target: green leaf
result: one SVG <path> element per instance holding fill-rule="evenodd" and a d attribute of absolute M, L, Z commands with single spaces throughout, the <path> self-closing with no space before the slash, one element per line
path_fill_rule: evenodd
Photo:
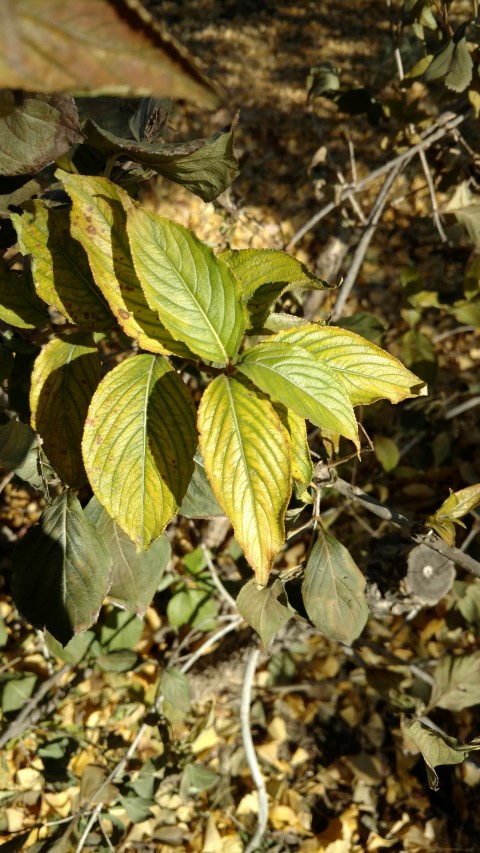
<path fill-rule="evenodd" d="M 139 641 L 142 635 L 144 627 L 144 620 L 138 618 L 137 615 L 129 612 L 112 609 L 102 621 L 99 634 L 99 643 L 103 650 L 108 654 L 117 651 L 129 649 L 133 649 Z"/>
<path fill-rule="evenodd" d="M 427 774 L 430 787 L 434 790 L 438 790 L 439 786 L 438 776 L 434 768 L 440 765 L 453 765 L 461 763 L 470 752 L 480 749 L 480 739 L 475 739 L 467 744 L 461 744 L 454 738 L 433 729 L 418 720 L 411 722 L 405 722 L 404 727 L 408 736 L 420 751 L 427 765 Z"/>
<path fill-rule="evenodd" d="M 337 285 L 332 286 L 316 276 L 309 270 L 307 266 L 284 251 L 265 249 L 246 249 L 244 250 L 227 250 L 221 253 L 219 257 L 227 263 L 241 283 L 244 299 L 248 300 L 256 293 L 261 286 L 275 283 L 283 285 L 284 290 L 293 288 L 324 289 L 331 289 Z"/>
<path fill-rule="evenodd" d="M 311 621 L 330 640 L 350 645 L 361 634 L 368 616 L 368 611 L 365 595 L 366 581 L 346 548 L 331 535 L 320 529 L 315 543 L 309 556 L 302 585 L 302 595 L 306 611 Z"/>
<path fill-rule="evenodd" d="M 0 691 L 1 699 L 0 701 L 3 714 L 8 714 L 17 712 L 23 708 L 26 702 L 32 695 L 38 679 L 37 674 L 27 673 L 9 673 L 0 677 Z"/>
<path fill-rule="evenodd" d="M 199 764 L 188 763 L 184 768 L 179 786 L 179 794 L 185 801 L 189 795 L 194 795 L 202 791 L 209 790 L 217 785 L 220 780 L 219 775 L 203 765 Z"/>
<path fill-rule="evenodd" d="M 166 536 L 162 536 L 151 545 L 147 552 L 137 553 L 134 545 L 122 529 L 118 526 L 94 495 L 85 509 L 85 515 L 93 523 L 105 542 L 112 559 L 112 581 L 109 591 L 109 599 L 117 606 L 142 616 L 151 602 L 162 578 L 171 555 L 170 544 Z"/>
<path fill-rule="evenodd" d="M 476 329 L 480 328 L 480 302 L 478 301 L 474 302 L 461 300 L 450 307 L 450 312 L 460 324 L 473 325 Z"/>
<path fill-rule="evenodd" d="M 458 93 L 462 92 L 471 84 L 473 73 L 473 61 L 465 37 L 457 39 L 455 37 L 446 43 L 432 60 L 424 75 L 424 79 L 429 81 L 444 77 L 444 83 L 450 89 Z"/>
<path fill-rule="evenodd" d="M 58 336 L 46 345 L 36 360 L 32 374 L 30 401 L 33 428 L 42 436 L 45 452 L 63 481 L 72 487 L 79 488 L 87 481 L 81 453 L 81 441 L 89 404 L 100 379 L 100 357 L 91 335 L 77 334 L 66 337 Z"/>
<path fill-rule="evenodd" d="M 399 450 L 397 444 L 391 438 L 377 433 L 374 440 L 374 449 L 376 457 L 386 472 L 393 470 L 397 467 L 400 457 Z"/>
<path fill-rule="evenodd" d="M 177 510 L 184 496 L 193 472 L 193 458 L 197 445 L 195 410 L 184 383 L 165 358 L 143 354 L 128 359 L 114 368 L 101 382 L 92 399 L 85 428 L 83 443 L 84 464 L 95 495 L 119 525 L 135 543 L 138 550 L 145 550 L 162 532 Z"/>
<path fill-rule="evenodd" d="M 294 411 L 301 417 L 309 419 L 313 424 L 339 433 L 352 440 L 358 449 L 360 445 L 357 425 L 353 408 L 342 381 L 330 367 L 301 346 L 278 342 L 279 337 L 292 332 L 286 332 L 272 337 L 265 342 L 252 347 L 241 358 L 237 366 L 239 371 L 276 402 L 281 403 Z"/>
<path fill-rule="evenodd" d="M 73 143 L 83 142 L 83 135 L 80 129 L 77 110 L 72 96 L 64 94 L 30 94 L 36 88 L 30 85 L 22 86 L 13 86 L 5 80 L 5 75 L 2 68 L 5 55 L 3 51 L 0 60 L 0 87 L 17 88 L 29 90 L 17 98 L 14 92 L 3 89 L 0 93 L 0 175 L 29 175 L 35 173 L 67 151 Z"/>
<path fill-rule="evenodd" d="M 87 660 L 96 638 L 94 631 L 88 630 L 75 636 L 64 646 L 47 631 L 45 633 L 46 644 L 50 652 L 55 656 L 75 667 L 82 661 Z"/>
<path fill-rule="evenodd" d="M 32 255 L 32 272 L 38 294 L 45 302 L 56 307 L 72 323 L 86 330 L 104 330 L 112 327 L 115 322 L 102 295 L 96 286 L 91 274 L 86 253 L 80 244 L 70 235 L 70 214 L 66 208 L 49 208 L 39 200 L 29 202 L 23 215 L 12 214 L 12 220 L 17 231 L 21 253 Z"/>
<path fill-rule="evenodd" d="M 218 610 L 216 600 L 212 596 L 212 591 L 199 588 L 185 587 L 174 594 L 170 599 L 167 606 L 167 618 L 170 625 L 174 628 L 179 628 L 185 625 L 196 627 L 201 630 L 207 632 L 215 629 Z"/>
<path fill-rule="evenodd" d="M 27 91 L 117 95 L 121 97 L 162 96 L 190 99 L 200 105 L 211 107 L 218 105 L 218 96 L 213 86 L 195 66 L 188 53 L 153 18 L 138 0 L 111 3 L 106 0 L 33 0 L 16 0 L 15 4 L 7 4 L 3 12 L 4 49 L 0 58 L 0 86 Z"/>
<path fill-rule="evenodd" d="M 268 343 L 275 342 L 302 347 L 329 367 L 343 383 L 353 405 L 369 404 L 381 399 L 386 399 L 395 404 L 407 398 L 426 393 L 425 383 L 409 371 L 394 357 L 361 336 L 339 327 L 309 324 L 302 327 L 282 332 L 268 339 Z"/>
<path fill-rule="evenodd" d="M 259 329 L 267 322 L 271 307 L 284 292 L 295 288 L 322 289 L 332 289 L 330 285 L 316 276 L 302 263 L 283 251 L 266 249 L 247 249 L 245 250 L 227 250 L 221 253 L 219 257 L 225 260 L 241 283 L 244 299 L 248 307 L 250 328 Z"/>
<path fill-rule="evenodd" d="M 449 655 L 440 660 L 435 669 L 430 705 L 453 711 L 458 711 L 480 703 L 480 652 L 475 652 L 457 657 Z"/>
<path fill-rule="evenodd" d="M 349 317 L 345 317 L 338 320 L 338 327 L 357 334 L 380 347 L 384 336 L 386 324 L 382 319 L 371 313 L 359 311 Z"/>
<path fill-rule="evenodd" d="M 100 607 L 109 588 L 111 560 L 103 541 L 92 524 L 86 518 L 78 500 L 71 492 L 66 491 L 60 495 L 44 510 L 39 524 L 29 530 L 23 539 L 19 541 L 14 551 L 13 594 L 17 607 L 35 627 L 48 629 L 52 635 L 64 645 L 77 633 L 85 630 L 96 621 Z"/>
<path fill-rule="evenodd" d="M 184 186 L 206 202 L 212 201 L 228 188 L 237 175 L 238 165 L 233 149 L 233 132 L 229 129 L 209 138 L 174 144 L 141 142 L 116 136 L 88 119 L 83 128 L 88 144 L 107 153 L 111 157 L 115 154 L 151 169 L 169 179 Z"/>
<path fill-rule="evenodd" d="M 73 204 L 71 215 L 71 233 L 82 245 L 86 251 L 94 278 L 117 320 L 127 335 L 136 339 L 143 349 L 162 354 L 172 353 L 188 357 L 192 354 L 185 345 L 176 342 L 163 326 L 155 313 L 149 308 L 133 265 L 126 229 L 127 211 L 134 205 L 127 193 L 105 178 L 90 177 L 57 172 Z"/>
<path fill-rule="evenodd" d="M 225 514 L 216 499 L 206 473 L 205 468 L 201 454 L 197 452 L 194 458 L 195 468 L 186 493 L 180 506 L 179 513 L 184 516 L 190 518 L 209 518 Z"/>
<path fill-rule="evenodd" d="M 444 208 L 444 212 L 453 214 L 457 220 L 465 229 L 472 244 L 476 249 L 480 249 L 480 205 L 477 201 L 477 195 L 473 193 L 469 185 L 469 182 L 465 180 L 458 184 L 452 197 L 448 203 Z"/>
<path fill-rule="evenodd" d="M 45 303 L 40 300 L 36 294 L 31 277 L 24 272 L 15 271 L 9 271 L 7 264 L 3 260 L 0 264 L 0 319 L 12 326 L 27 329 L 41 328 L 48 323 L 49 318 Z"/>
<path fill-rule="evenodd" d="M 216 498 L 234 527 L 235 535 L 256 575 L 257 583 L 266 585 L 273 560 L 284 541 L 284 518 L 291 491 L 291 469 L 289 440 L 278 416 L 269 401 L 232 378 L 217 376 L 204 392 L 198 414 L 201 450 L 206 470 Z"/>
<path fill-rule="evenodd" d="M 183 227 L 154 213 L 137 208 L 128 211 L 127 226 L 134 265 L 150 308 L 158 313 L 159 318 L 175 339 L 183 341 L 190 349 L 202 358 L 213 362 L 226 363 L 237 353 L 245 326 L 244 310 L 241 303 L 240 285 L 226 264 L 215 256 L 210 248 L 196 238 L 194 234 Z"/>
<path fill-rule="evenodd" d="M 42 480 L 39 470 L 39 461 L 40 447 L 38 439 L 31 427 L 12 418 L 8 423 L 0 428 L 0 467 L 14 472 L 23 480 L 31 483 L 34 488 L 41 488 Z"/>
<path fill-rule="evenodd" d="M 401 354 L 407 365 L 413 369 L 424 382 L 432 383 L 435 379 L 437 371 L 437 358 L 434 344 L 431 339 L 422 333 L 415 329 L 411 329 L 403 335 L 400 342 Z"/>
<path fill-rule="evenodd" d="M 286 602 L 286 598 L 282 582 L 278 578 L 269 586 L 259 589 L 255 580 L 252 579 L 243 586 L 237 598 L 237 607 L 242 617 L 259 635 L 263 643 L 266 647 L 273 638 L 292 616 L 292 612 L 286 604 L 281 601 Z"/>
<path fill-rule="evenodd" d="M 171 667 L 163 671 L 160 681 L 160 691 L 164 698 L 175 708 L 184 713 L 187 713 L 190 707 L 190 695 L 189 684 L 187 676 L 174 667 Z"/>

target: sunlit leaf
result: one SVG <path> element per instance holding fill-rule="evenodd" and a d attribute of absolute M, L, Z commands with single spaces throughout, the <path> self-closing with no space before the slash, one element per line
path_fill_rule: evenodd
<path fill-rule="evenodd" d="M 64 645 L 77 633 L 86 629 L 95 622 L 101 605 L 109 587 L 111 559 L 101 537 L 85 516 L 77 497 L 67 490 L 60 495 L 44 510 L 39 524 L 29 530 L 17 544 L 14 555 L 13 594 L 17 607 L 35 627 L 48 629 L 52 635 Z"/>
<path fill-rule="evenodd" d="M 480 703 L 480 652 L 473 652 L 456 657 L 449 654 L 440 661 L 435 668 L 430 705 L 453 711 L 458 711 Z"/>
<path fill-rule="evenodd" d="M 308 559 L 302 585 L 302 596 L 306 611 L 313 624 L 330 640 L 350 644 L 361 634 L 368 616 L 368 610 L 365 595 L 366 581 L 347 549 L 330 534 L 320 529 Z"/>
<path fill-rule="evenodd" d="M 45 95 L 25 93 L 16 99 L 14 92 L 3 90 L 0 93 L 0 175 L 27 175 L 35 173 L 64 153 L 74 144 L 83 141 L 83 135 L 80 129 L 78 115 L 74 101 L 70 95 L 54 94 Z M 6 82 L 2 67 L 5 54 L 3 50 L 0 56 L 0 86 L 32 90 L 37 88 L 28 84 L 18 87 Z M 6 36 L 3 30 L 2 44 L 6 45 Z M 5 8 L 5 0 L 3 0 L 2 13 Z"/>
<path fill-rule="evenodd" d="M 84 464 L 95 495 L 119 525 L 135 543 L 139 550 L 144 550 L 160 535 L 179 507 L 193 472 L 193 458 L 196 448 L 195 410 L 184 383 L 166 360 L 152 355 L 142 354 L 122 362 L 103 379 L 93 397 L 88 414 L 83 441 Z"/>
<path fill-rule="evenodd" d="M 238 610 L 244 619 L 260 636 L 262 643 L 266 646 L 293 615 L 292 610 L 288 608 L 282 582 L 278 579 L 265 588 L 259 589 L 255 580 L 252 579 L 242 587 L 236 601 Z M 279 599 L 283 599 L 284 603 Z"/>
<path fill-rule="evenodd" d="M 395 358 L 374 344 L 353 332 L 338 327 L 309 324 L 302 327 L 281 332 L 267 340 L 271 342 L 300 346 L 323 362 L 341 378 L 353 405 L 372 403 L 380 399 L 388 399 L 393 403 L 397 403 L 407 398 L 426 393 L 425 383 L 409 371 Z"/>
<path fill-rule="evenodd" d="M 358 429 L 353 408 L 342 380 L 335 373 L 328 364 L 317 358 L 306 348 L 288 343 L 279 342 L 280 336 L 292 333 L 288 332 L 273 336 L 266 341 L 247 350 L 238 363 L 238 370 L 276 402 L 281 403 L 294 411 L 301 417 L 308 419 L 317 426 L 337 432 L 352 440 L 359 447 Z"/>
<path fill-rule="evenodd" d="M 162 536 L 152 544 L 146 552 L 138 553 L 133 543 L 94 496 L 85 508 L 85 514 L 101 535 L 110 553 L 112 560 L 112 580 L 109 592 L 109 599 L 118 606 L 142 616 L 154 597 L 171 555 L 171 548 L 166 536 Z"/>
<path fill-rule="evenodd" d="M 205 106 L 215 106 L 219 99 L 212 86 L 194 65 L 188 54 L 152 17 L 138 0 L 68 0 L 17 0 L 13 3 L 2 0 L 2 22 L 3 48 L 0 60 L 0 85 L 14 89 L 42 92 L 65 92 L 117 95 L 124 97 L 150 95 L 186 98 Z"/>
<path fill-rule="evenodd" d="M 136 207 L 128 212 L 127 227 L 134 265 L 150 308 L 158 313 L 160 319 L 174 338 L 182 341 L 203 359 L 225 363 L 237 353 L 245 326 L 244 310 L 241 304 L 240 285 L 226 264 L 215 256 L 210 248 L 203 243 L 190 231 L 172 221 Z"/>
<path fill-rule="evenodd" d="M 274 407 L 290 437 L 292 453 L 292 476 L 299 487 L 300 492 L 304 491 L 311 481 L 313 476 L 313 466 L 307 439 L 306 423 L 304 419 L 296 414 L 292 409 L 289 409 L 277 403 Z"/>
<path fill-rule="evenodd" d="M 9 324 L 19 328 L 32 329 L 44 326 L 49 319 L 45 303 L 36 294 L 32 279 L 26 273 L 16 270 L 10 271 L 6 263 L 2 261 L 0 265 L 0 319 Z"/>
<path fill-rule="evenodd" d="M 291 491 L 291 470 L 289 440 L 278 416 L 270 403 L 235 379 L 219 375 L 204 392 L 198 414 L 201 450 L 207 473 L 218 501 L 233 525 L 236 538 L 254 570 L 258 584 L 266 585 L 272 562 L 284 541 L 284 518 Z"/>
<path fill-rule="evenodd" d="M 434 515 L 437 520 L 450 519 L 459 519 L 480 505 L 480 484 L 476 484 L 452 493 L 449 496 L 436 511 Z"/>
<path fill-rule="evenodd" d="M 133 265 L 126 229 L 126 212 L 134 204 L 127 193 L 105 178 L 75 175 L 59 172 L 58 176 L 62 181 L 73 203 L 71 215 L 71 233 L 85 248 L 95 281 L 125 333 L 137 340 L 140 346 L 147 351 L 165 354 L 173 353 L 187 357 L 192 354 L 185 345 L 175 341 L 159 320 L 157 314 L 149 308 Z"/>
<path fill-rule="evenodd" d="M 160 689 L 163 696 L 172 706 L 185 713 L 189 710 L 190 704 L 190 695 L 189 684 L 187 676 L 174 667 L 170 667 L 162 673 L 160 684 Z"/>
<path fill-rule="evenodd" d="M 16 214 L 11 216 L 18 235 L 20 251 L 24 254 L 32 254 L 32 271 L 37 292 L 42 299 L 62 312 L 70 322 L 87 330 L 99 330 L 111 328 L 115 323 L 104 298 L 93 280 L 86 254 L 80 243 L 73 239 L 70 234 L 70 216 L 67 208 L 49 208 L 39 200 L 28 202 L 27 210 L 20 216 Z"/>
<path fill-rule="evenodd" d="M 115 154 L 140 164 L 177 183 L 181 184 L 207 202 L 213 200 L 228 188 L 236 176 L 238 169 L 238 163 L 233 152 L 233 134 L 231 130 L 223 131 L 208 139 L 203 139 L 182 143 L 151 143 L 121 138 L 105 130 L 93 121 L 88 120 L 83 127 L 89 144 L 105 152 L 111 157 Z"/>
<path fill-rule="evenodd" d="M 32 374 L 30 401 L 33 428 L 42 436 L 45 452 L 61 478 L 68 485 L 78 488 L 86 483 L 86 477 L 81 452 L 82 435 L 89 404 L 100 379 L 100 358 L 92 337 L 83 333 L 66 337 L 57 336 L 44 347 L 36 360 Z"/>
<path fill-rule="evenodd" d="M 434 790 L 438 790 L 439 786 L 438 776 L 434 768 L 440 765 L 453 765 L 461 763 L 470 752 L 480 749 L 480 739 L 476 739 L 466 744 L 460 744 L 456 739 L 429 727 L 419 720 L 411 722 L 405 722 L 404 727 L 408 736 L 421 752 L 427 766 L 427 774 L 430 787 Z"/>
<path fill-rule="evenodd" d="M 460 224 L 464 227 L 472 244 L 476 249 L 480 249 L 480 205 L 477 199 L 477 194 L 472 191 L 469 181 L 465 180 L 458 183 L 452 197 L 444 208 L 444 213 L 452 213 Z"/>
<path fill-rule="evenodd" d="M 465 37 L 454 37 L 447 41 L 433 59 L 424 74 L 424 79 L 429 81 L 438 79 L 443 77 L 445 85 L 450 89 L 458 93 L 462 92 L 471 84 L 473 73 L 473 61 Z"/>

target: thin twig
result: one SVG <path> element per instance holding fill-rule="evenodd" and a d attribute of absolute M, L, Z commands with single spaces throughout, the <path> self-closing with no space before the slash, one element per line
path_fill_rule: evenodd
<path fill-rule="evenodd" d="M 205 557 L 213 582 L 220 594 L 232 609 L 236 610 L 237 606 L 235 600 L 226 589 L 219 576 L 210 554 L 209 550 L 202 541 L 201 547 Z"/>
<path fill-rule="evenodd" d="M 341 286 L 341 289 L 332 312 L 332 321 L 338 319 L 341 315 L 345 304 L 355 283 L 366 253 L 384 209 L 391 188 L 403 167 L 404 163 L 402 163 L 393 168 L 385 180 L 374 204 L 366 227 L 359 242 L 347 274 Z"/>
<path fill-rule="evenodd" d="M 249 654 L 245 671 L 242 689 L 240 712 L 240 720 L 243 745 L 248 766 L 258 794 L 258 815 L 256 831 L 245 849 L 244 853 L 252 853 L 260 847 L 266 832 L 268 820 L 268 798 L 264 779 L 259 766 L 252 735 L 250 721 L 250 709 L 253 680 L 260 656 L 259 648 L 252 648 Z"/>
<path fill-rule="evenodd" d="M 90 815 L 84 830 L 79 840 L 75 849 L 75 853 L 81 853 L 93 825 L 97 819 L 101 810 L 103 806 L 103 802 L 99 802 L 96 806 Z"/>
<path fill-rule="evenodd" d="M 233 619 L 230 623 L 224 626 L 208 638 L 189 658 L 180 668 L 181 673 L 186 673 L 196 662 L 199 658 L 203 656 L 206 650 L 229 633 L 234 630 L 244 621 L 242 617 L 238 616 Z"/>
<path fill-rule="evenodd" d="M 420 151 L 426 149 L 452 131 L 465 120 L 466 116 L 449 112 L 442 115 L 425 133 L 425 139 L 393 158 L 385 164 L 372 171 L 364 178 L 353 184 L 347 185 L 340 193 L 336 200 L 329 203 L 308 220 L 293 236 L 286 247 L 287 251 L 291 251 L 298 242 L 320 221 L 343 202 L 350 192 L 358 192 L 362 190 L 375 180 L 392 170 L 395 166 L 404 164 Z"/>
<path fill-rule="evenodd" d="M 480 578 L 480 563 L 457 548 L 448 546 L 444 541 L 431 530 L 425 533 L 418 530 L 419 525 L 411 519 L 381 503 L 371 496 L 341 478 L 338 478 L 329 482 L 320 483 L 321 487 L 331 487 L 352 501 L 360 503 L 367 510 L 378 517 L 393 524 L 406 532 L 412 540 L 419 544 L 423 544 L 450 560 L 475 576 Z M 323 476 L 323 469 L 327 466 L 321 466 L 320 471 L 320 482 Z"/>
<path fill-rule="evenodd" d="M 437 343 L 450 337 L 459 334 L 465 333 L 469 333 L 475 331 L 475 327 L 471 325 L 462 325 L 438 334 L 432 338 L 432 343 Z"/>
<path fill-rule="evenodd" d="M 476 396 L 464 402 L 459 404 L 446 412 L 444 416 L 447 421 L 466 411 L 479 405 L 480 405 L 480 396 Z"/>
<path fill-rule="evenodd" d="M 37 712 L 40 704 L 51 688 L 57 684 L 65 673 L 72 671 L 71 665 L 65 664 L 62 668 L 58 670 L 40 684 L 36 692 L 26 703 L 23 708 L 14 720 L 13 720 L 0 737 L 0 749 L 4 747 L 11 739 L 17 737 L 25 731 L 32 723 L 37 721 L 38 717 Z"/>

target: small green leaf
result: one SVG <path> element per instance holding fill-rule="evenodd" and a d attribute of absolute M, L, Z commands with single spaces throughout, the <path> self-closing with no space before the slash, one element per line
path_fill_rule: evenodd
<path fill-rule="evenodd" d="M 86 253 L 80 244 L 70 235 L 70 214 L 67 208 L 50 208 L 38 200 L 29 202 L 23 215 L 12 214 L 12 219 L 18 234 L 19 246 L 23 254 L 32 254 L 32 272 L 38 294 L 47 304 L 55 306 L 70 322 L 86 330 L 103 330 L 111 328 L 116 323 L 103 297 L 93 280 Z"/>
<path fill-rule="evenodd" d="M 163 671 L 160 681 L 160 691 L 164 698 L 175 708 L 184 713 L 187 713 L 190 707 L 190 695 L 189 684 L 187 676 L 174 667 L 171 667 Z"/>
<path fill-rule="evenodd" d="M 131 650 L 136 646 L 142 635 L 144 627 L 144 621 L 138 618 L 136 614 L 116 609 L 112 609 L 102 621 L 99 634 L 99 642 L 104 653 L 109 654 L 116 651 Z"/>
<path fill-rule="evenodd" d="M 458 711 L 480 703 L 480 652 L 475 652 L 457 657 L 451 655 L 445 656 L 437 665 L 435 669 L 430 705 L 453 711 Z"/>
<path fill-rule="evenodd" d="M 72 201 L 71 222 L 71 234 L 84 247 L 97 286 L 107 301 L 116 319 L 127 335 L 136 339 L 143 349 L 152 352 L 190 357 L 191 353 L 185 345 L 175 341 L 159 320 L 157 315 L 149 308 L 133 265 L 126 229 L 127 210 L 134 204 L 127 193 L 105 178 L 68 174 L 60 171 L 57 173 Z"/>
<path fill-rule="evenodd" d="M 242 617 L 260 636 L 262 643 L 266 646 L 293 615 L 292 610 L 287 606 L 285 592 L 282 583 L 278 578 L 270 585 L 262 589 L 258 588 L 256 581 L 252 579 L 243 586 L 237 598 L 237 607 Z"/>
<path fill-rule="evenodd" d="M 26 329 L 41 328 L 50 320 L 45 303 L 37 296 L 31 277 L 24 272 L 14 270 L 10 271 L 7 265 L 3 260 L 0 264 L 0 319 L 12 326 Z"/>
<path fill-rule="evenodd" d="M 90 405 L 83 440 L 84 464 L 95 495 L 119 525 L 135 543 L 138 550 L 145 550 L 159 536 L 178 510 L 193 472 L 193 458 L 197 445 L 194 407 L 185 385 L 169 363 L 161 357 L 143 354 L 130 358 L 115 367 L 100 383 Z"/>
<path fill-rule="evenodd" d="M 185 767 L 183 771 L 179 787 L 179 795 L 186 801 L 189 795 L 194 795 L 202 791 L 209 790 L 217 785 L 220 779 L 219 775 L 203 765 L 188 763 Z"/>
<path fill-rule="evenodd" d="M 127 649 L 117 649 L 109 653 L 102 654 L 97 657 L 95 662 L 97 667 L 104 672 L 111 672 L 120 673 L 132 671 L 138 663 L 139 658 L 134 651 Z"/>
<path fill-rule="evenodd" d="M 55 656 L 75 667 L 82 661 L 87 660 L 90 652 L 96 640 L 96 636 L 93 630 L 88 630 L 75 636 L 64 646 L 47 631 L 45 633 L 46 644 L 50 652 Z"/>
<path fill-rule="evenodd" d="M 212 201 L 229 187 L 238 173 L 238 163 L 233 152 L 233 132 L 229 129 L 210 138 L 175 144 L 139 142 L 134 140 L 121 138 L 105 130 L 91 120 L 87 120 L 83 128 L 88 144 L 107 153 L 110 157 L 115 154 L 151 169 L 169 179 L 184 186 L 206 202 Z"/>
<path fill-rule="evenodd" d="M 163 535 L 153 543 L 146 552 L 138 553 L 132 541 L 110 516 L 94 495 L 85 509 L 85 515 L 93 523 L 105 542 L 112 559 L 112 581 L 109 591 L 109 599 L 117 606 L 142 616 L 152 600 L 164 573 L 171 555 L 171 549 L 168 539 Z"/>
<path fill-rule="evenodd" d="M 5 54 L 0 59 L 0 135 L 0 174 L 4 176 L 11 175 L 29 175 L 38 171 L 64 153 L 75 143 L 83 142 L 83 135 L 80 129 L 77 110 L 73 98 L 66 94 L 31 94 L 35 89 L 30 80 L 26 86 L 11 86 L 5 80 L 5 75 L 1 71 Z M 15 93 L 2 87 L 27 89 L 19 100 L 15 98 Z"/>
<path fill-rule="evenodd" d="M 358 429 L 352 405 L 342 382 L 331 368 L 302 347 L 276 341 L 287 331 L 247 350 L 238 363 L 238 370 L 276 402 L 280 403 L 296 412 L 300 417 L 309 419 L 315 425 L 341 434 L 351 439 L 359 449 Z"/>
<path fill-rule="evenodd" d="M 375 455 L 385 471 L 388 472 L 393 470 L 397 467 L 400 457 L 399 450 L 397 444 L 390 438 L 381 434 L 377 434 L 374 439 L 374 447 Z"/>
<path fill-rule="evenodd" d="M 216 499 L 206 473 L 205 468 L 201 455 L 198 451 L 194 458 L 195 468 L 186 493 L 179 509 L 179 513 L 184 516 L 190 518 L 209 518 L 225 514 Z"/>
<path fill-rule="evenodd" d="M 2 20 L 5 36 L 5 44 L 0 59 L 0 85 L 11 89 L 41 92 L 72 92 L 76 94 L 117 95 L 122 98 L 156 95 L 190 99 L 199 105 L 213 107 L 218 104 L 219 97 L 214 87 L 196 67 L 186 50 L 180 46 L 148 12 L 145 6 L 137 0 L 119 3 L 105 0 L 33 0 L 17 0 L 5 7 Z"/>
<path fill-rule="evenodd" d="M 44 510 L 39 524 L 29 530 L 23 539 L 18 542 L 14 552 L 13 593 L 17 607 L 35 627 L 48 629 L 52 635 L 64 645 L 77 633 L 85 630 L 95 622 L 101 605 L 109 587 L 111 560 L 102 539 L 85 516 L 78 500 L 72 493 L 67 491 L 60 495 Z"/>
<path fill-rule="evenodd" d="M 241 301 L 240 285 L 226 264 L 215 256 L 210 248 L 196 238 L 194 234 L 178 224 L 143 209 L 136 208 L 129 211 L 127 217 L 127 228 L 134 265 L 150 308 L 158 313 L 159 318 L 175 339 L 182 341 L 202 359 L 225 364 L 237 353 L 245 327 L 245 316 Z"/>
<path fill-rule="evenodd" d="M 79 488 L 87 481 L 81 453 L 81 441 L 89 404 L 100 379 L 100 358 L 92 336 L 83 334 L 77 334 L 66 337 L 58 336 L 46 345 L 36 360 L 32 374 L 30 401 L 33 428 L 42 436 L 45 452 L 63 481 L 72 487 Z"/>
<path fill-rule="evenodd" d="M 475 739 L 467 744 L 461 744 L 454 738 L 433 729 L 418 720 L 411 722 L 405 722 L 404 727 L 407 734 L 420 751 L 427 766 L 427 773 L 430 787 L 434 790 L 438 790 L 439 786 L 438 776 L 434 768 L 440 765 L 453 765 L 461 763 L 470 752 L 480 749 L 480 739 Z"/>
<path fill-rule="evenodd" d="M 5 425 L 0 427 L 0 467 L 16 473 L 22 480 L 38 483 L 37 488 L 41 483 L 41 478 L 39 474 L 39 459 L 40 447 L 38 439 L 31 427 L 13 418 Z"/>
<path fill-rule="evenodd" d="M 167 618 L 170 625 L 174 628 L 179 628 L 185 625 L 197 628 L 206 632 L 212 630 L 216 627 L 216 621 L 218 614 L 218 609 L 216 601 L 212 596 L 212 591 L 199 588 L 186 587 L 176 592 L 170 599 L 167 606 Z"/>
<path fill-rule="evenodd" d="M 38 679 L 37 674 L 27 673 L 10 673 L 0 677 L 0 701 L 3 714 L 9 714 L 14 713 L 22 709 L 27 701 L 32 695 Z"/>
<path fill-rule="evenodd" d="M 435 80 L 443 77 L 445 85 L 450 89 L 458 93 L 462 92 L 471 84 L 473 73 L 473 61 L 465 37 L 454 38 L 446 43 L 432 60 L 424 75 L 424 80 Z"/>
<path fill-rule="evenodd" d="M 320 529 L 318 535 L 307 562 L 302 588 L 302 595 L 306 611 L 313 624 L 329 639 L 335 642 L 342 642 L 350 646 L 361 633 L 368 617 L 368 611 L 365 595 L 366 581 L 346 548 L 331 535 Z"/>
<path fill-rule="evenodd" d="M 291 492 L 291 466 L 289 438 L 270 402 L 231 377 L 217 376 L 203 394 L 198 414 L 201 450 L 206 470 L 216 498 L 234 527 L 235 535 L 256 575 L 257 583 L 266 585 L 273 560 L 284 541 L 284 518 Z"/>

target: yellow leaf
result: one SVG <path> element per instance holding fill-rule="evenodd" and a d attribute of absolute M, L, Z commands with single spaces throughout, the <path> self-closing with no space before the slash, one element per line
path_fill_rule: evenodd
<path fill-rule="evenodd" d="M 284 518 L 291 491 L 290 451 L 288 438 L 278 416 L 269 401 L 233 378 L 218 376 L 204 392 L 198 414 L 200 445 L 206 471 L 217 499 L 234 527 L 235 537 L 243 549 L 247 560 L 254 569 L 257 583 L 266 586 L 273 560 L 284 542 Z"/>

